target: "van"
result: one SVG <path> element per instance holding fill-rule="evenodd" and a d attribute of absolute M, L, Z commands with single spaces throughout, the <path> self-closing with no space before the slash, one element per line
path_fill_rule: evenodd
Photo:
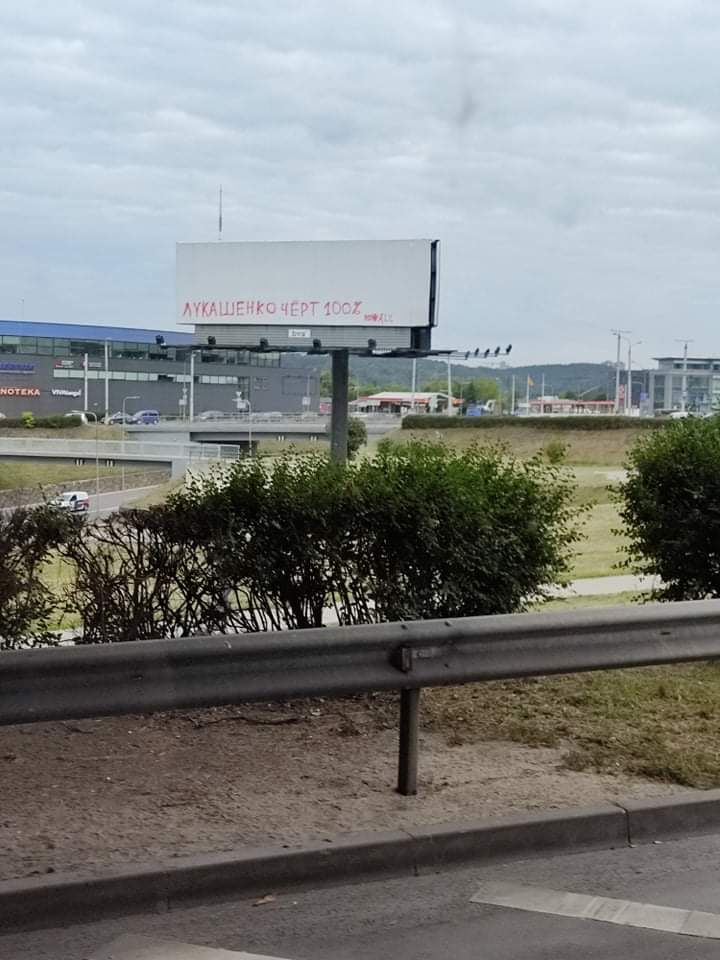
<path fill-rule="evenodd" d="M 61 494 L 51 501 L 52 505 L 62 510 L 72 513 L 88 513 L 90 505 L 89 494 L 85 491 L 68 491 Z"/>

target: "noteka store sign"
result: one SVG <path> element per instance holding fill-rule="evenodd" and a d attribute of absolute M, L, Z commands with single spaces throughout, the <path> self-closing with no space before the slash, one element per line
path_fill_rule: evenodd
<path fill-rule="evenodd" d="M 0 397 L 12 397 L 35 398 L 40 397 L 40 389 L 35 387 L 8 387 L 0 386 Z"/>

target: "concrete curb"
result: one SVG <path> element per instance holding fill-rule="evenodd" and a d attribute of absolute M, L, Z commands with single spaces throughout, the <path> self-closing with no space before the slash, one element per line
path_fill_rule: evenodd
<path fill-rule="evenodd" d="M 392 876 L 415 876 L 473 862 L 612 848 L 692 833 L 709 833 L 720 829 L 720 790 L 684 794 L 680 797 L 602 805 L 590 808 L 554 810 L 474 823 L 434 825 L 403 831 L 349 835 L 309 845 L 247 849 L 235 853 L 182 858 L 149 864 L 136 864 L 104 874 L 74 873 L 0 882 L 0 927 L 3 931 L 33 929 L 91 921 L 112 916 L 167 910 L 194 903 L 261 895 L 298 885 L 315 886 Z"/>

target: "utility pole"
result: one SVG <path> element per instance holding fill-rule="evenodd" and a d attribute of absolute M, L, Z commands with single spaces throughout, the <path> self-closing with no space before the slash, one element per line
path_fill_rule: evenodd
<path fill-rule="evenodd" d="M 681 392 L 681 411 L 685 413 L 687 409 L 688 391 L 687 371 L 688 349 L 688 344 L 693 343 L 693 339 L 676 339 L 675 342 L 683 344 L 683 366 Z"/>
<path fill-rule="evenodd" d="M 417 373 L 417 359 L 413 357 L 412 362 L 411 396 L 411 413 L 415 414 L 416 399 Z"/>
<path fill-rule="evenodd" d="M 545 414 L 545 405 L 544 401 L 545 395 L 545 374 L 543 373 L 541 377 L 541 411 L 540 409 L 541 414 Z"/>
<path fill-rule="evenodd" d="M 620 378 L 621 356 L 621 341 L 624 334 L 631 334 L 630 330 L 615 329 L 611 331 L 617 339 L 616 373 L 615 382 L 615 388 L 614 411 L 616 415 L 620 413 L 620 404 L 619 400 L 620 392 Z"/>
<path fill-rule="evenodd" d="M 516 392 L 516 377 L 513 373 L 511 381 L 511 392 L 510 415 L 514 414 L 515 410 Z"/>
<path fill-rule="evenodd" d="M 625 412 L 628 417 L 631 413 L 632 407 L 632 342 L 630 338 L 628 338 L 627 343 L 628 350 L 627 373 L 626 391 L 625 398 Z"/>
<path fill-rule="evenodd" d="M 630 415 L 632 411 L 632 346 L 642 344 L 640 340 L 634 342 L 629 338 L 622 338 L 626 340 L 628 349 L 627 362 L 627 375 L 625 401 L 624 406 L 626 415 Z"/>

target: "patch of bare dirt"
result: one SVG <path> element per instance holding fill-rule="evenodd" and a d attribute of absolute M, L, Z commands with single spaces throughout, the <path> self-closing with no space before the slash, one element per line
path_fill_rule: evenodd
<path fill-rule="evenodd" d="M 271 707 L 254 707 L 33 725 L 0 729 L 0 772 L 3 801 L 0 816 L 0 879 L 79 869 L 102 872 L 116 865 L 192 854 L 227 851 L 248 845 L 292 843 L 361 830 L 386 830 L 439 822 L 488 818 L 528 809 L 590 804 L 619 797 L 653 796 L 679 792 L 679 787 L 620 775 L 612 776 L 563 769 L 559 750 L 496 742 L 450 746 L 442 734 L 425 730 L 422 735 L 419 796 L 405 799 L 394 792 L 397 744 L 395 709 L 386 699 L 333 702 L 314 701 Z"/>

